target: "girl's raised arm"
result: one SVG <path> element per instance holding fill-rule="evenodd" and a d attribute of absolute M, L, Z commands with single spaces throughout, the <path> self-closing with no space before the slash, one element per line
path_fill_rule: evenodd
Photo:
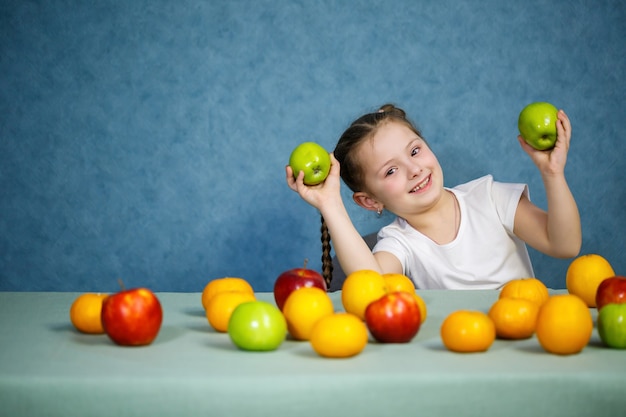
<path fill-rule="evenodd" d="M 558 111 L 557 131 L 558 135 L 555 147 L 550 151 L 537 151 L 526 144 L 522 138 L 518 137 L 520 144 L 524 150 L 531 158 L 540 171 L 546 192 L 548 208 L 544 211 L 532 204 L 524 195 L 520 200 L 515 218 L 514 233 L 532 247 L 547 255 L 559 258 L 567 258 L 576 256 L 579 252 L 582 244 L 582 237 L 580 217 L 576 202 L 567 183 L 564 172 L 571 136 L 571 125 L 569 119 L 563 110 Z"/>
<path fill-rule="evenodd" d="M 346 209 L 340 194 L 340 168 L 339 163 L 331 153 L 331 167 L 329 175 L 323 183 L 313 186 L 308 186 L 303 183 L 303 175 L 302 171 L 295 179 L 290 167 L 286 166 L 286 177 L 289 187 L 296 192 L 308 203 L 319 210 L 324 218 L 330 234 L 337 258 L 344 272 L 348 274 L 357 270 L 368 269 L 382 272 L 381 267 L 368 246 L 353 224 Z"/>

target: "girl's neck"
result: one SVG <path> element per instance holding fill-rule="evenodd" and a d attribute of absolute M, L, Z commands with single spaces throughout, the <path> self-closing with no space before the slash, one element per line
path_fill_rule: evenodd
<path fill-rule="evenodd" d="M 426 212 L 405 220 L 416 230 L 437 244 L 442 245 L 452 242 L 456 237 L 460 228 L 461 216 L 459 203 L 455 195 L 452 191 L 447 190 L 442 195 L 441 200 L 427 212 Z"/>

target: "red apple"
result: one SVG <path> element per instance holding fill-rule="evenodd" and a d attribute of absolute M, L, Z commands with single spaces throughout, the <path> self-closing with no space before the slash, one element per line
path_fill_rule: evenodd
<path fill-rule="evenodd" d="M 599 311 L 604 305 L 611 303 L 619 304 L 622 303 L 626 303 L 626 277 L 620 276 L 613 276 L 602 281 L 598 287 L 596 294 L 596 306 Z"/>
<path fill-rule="evenodd" d="M 385 295 L 369 304 L 365 311 L 365 320 L 368 328 L 373 337 L 378 341 L 384 343 L 406 343 L 413 339 L 420 327 L 421 323 L 420 309 L 413 295 L 406 292 L 393 292 Z"/>
<path fill-rule="evenodd" d="M 101 314 L 101 319 L 106 334 L 117 344 L 125 346 L 137 346 L 150 344 L 156 337 L 160 329 L 163 315 L 161 304 L 153 292 L 145 288 L 134 288 L 136 289 L 123 290 L 107 297 L 103 302 Z"/>
<path fill-rule="evenodd" d="M 276 304 L 281 311 L 288 296 L 297 289 L 303 287 L 317 287 L 325 291 L 327 291 L 326 283 L 321 274 L 316 271 L 306 268 L 306 261 L 304 267 L 292 269 L 284 272 L 276 279 L 274 286 L 274 296 Z"/>

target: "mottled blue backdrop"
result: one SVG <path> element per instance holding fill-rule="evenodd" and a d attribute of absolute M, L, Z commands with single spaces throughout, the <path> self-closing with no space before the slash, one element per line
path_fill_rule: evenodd
<path fill-rule="evenodd" d="M 545 208 L 544 190 L 537 170 L 516 142 L 518 111 L 531 101 L 547 100 L 567 111 L 574 125 L 567 175 L 583 216 L 583 253 L 603 254 L 620 274 L 626 274 L 626 192 L 624 188 L 626 112 L 626 6 L 622 0 L 432 1 L 295 0 L 155 1 L 2 0 L 0 8 L 0 290 L 114 291 L 119 277 L 129 286 L 147 286 L 159 291 L 200 291 L 209 279 L 234 275 L 248 279 L 257 291 L 269 291 L 280 271 L 300 266 L 307 257 L 312 268 L 320 269 L 319 218 L 317 211 L 299 199 L 285 184 L 284 169 L 290 152 L 300 141 L 315 140 L 330 150 L 351 119 L 388 101 L 405 108 L 439 155 L 449 187 L 491 172 L 497 180 L 529 183 L 533 200 Z M 532 252 L 537 277 L 553 287 L 564 287 L 568 260 L 557 260 Z M 361 233 L 370 233 L 390 221 L 355 207 L 346 191 L 347 204 Z"/>

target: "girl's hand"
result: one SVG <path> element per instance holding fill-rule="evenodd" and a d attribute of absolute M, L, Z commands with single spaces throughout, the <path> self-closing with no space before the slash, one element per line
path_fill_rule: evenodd
<path fill-rule="evenodd" d="M 297 178 L 294 177 L 292 168 L 288 165 L 286 167 L 286 180 L 289 187 L 296 192 L 308 203 L 320 210 L 327 202 L 335 198 L 341 200 L 340 191 L 340 177 L 339 175 L 340 169 L 339 163 L 331 152 L 331 165 L 329 174 L 325 181 L 319 184 L 312 186 L 305 185 L 303 181 L 304 177 L 304 173 L 300 172 Z"/>
<path fill-rule="evenodd" d="M 542 174 L 550 175 L 557 174 L 563 174 L 571 139 L 571 124 L 569 118 L 563 110 L 559 110 L 557 114 L 557 119 L 556 123 L 557 131 L 557 140 L 553 149 L 549 151 L 540 151 L 533 148 L 527 144 L 521 136 L 517 136 L 522 148 L 531 158 Z"/>

